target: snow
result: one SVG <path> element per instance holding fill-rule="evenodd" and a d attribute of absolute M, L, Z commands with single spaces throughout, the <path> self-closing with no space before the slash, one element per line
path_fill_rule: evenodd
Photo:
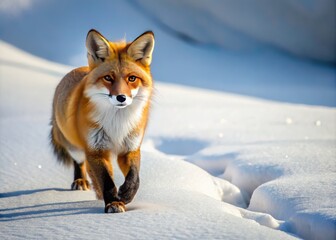
<path fill-rule="evenodd" d="M 258 188 L 254 193 L 250 205 L 248 209 L 254 211 L 268 212 L 277 219 L 288 219 L 286 228 L 290 228 L 294 232 L 302 232 L 301 237 L 308 239 L 334 239 L 335 235 L 335 221 L 336 205 L 334 200 L 336 196 L 334 187 L 336 183 L 336 174 L 335 171 L 332 173 L 300 174 L 269 182 Z M 318 178 L 318 184 L 315 182 Z"/>
<path fill-rule="evenodd" d="M 178 84 L 285 102 L 336 107 L 336 72 L 334 66 L 315 62 L 303 57 L 299 59 L 283 51 L 276 51 L 280 47 L 273 41 L 296 40 L 291 36 L 298 35 L 302 37 L 293 46 L 296 50 L 308 46 L 301 41 L 317 41 L 307 50 L 326 48 L 328 54 L 336 53 L 330 47 L 335 47 L 335 41 L 326 36 L 336 36 L 334 25 L 336 21 L 328 21 L 329 14 L 335 8 L 329 5 L 335 4 L 334 0 L 294 1 L 286 0 L 275 3 L 268 1 L 200 1 L 196 0 L 170 1 L 100 0 L 99 3 L 89 1 L 83 4 L 81 0 L 63 1 L 50 0 L 52 1 L 31 1 L 31 6 L 13 18 L 8 10 L 0 15 L 0 39 L 43 58 L 69 65 L 78 66 L 86 64 L 85 38 L 89 29 L 95 28 L 109 39 L 116 40 L 126 38 L 129 42 L 145 31 L 153 30 L 156 40 L 153 60 L 153 75 L 162 82 Z M 166 19 L 172 29 L 182 30 L 187 34 L 199 36 L 220 43 L 209 46 L 205 44 L 194 45 L 181 41 L 159 24 Z M 230 22 L 242 25 L 241 34 L 237 33 L 233 39 L 224 34 Z M 248 25 L 256 19 L 264 17 L 269 11 L 275 11 L 278 15 L 265 16 L 279 22 L 279 26 L 270 20 L 263 20 L 253 28 Z M 257 34 L 265 34 L 254 40 L 246 36 L 246 31 L 253 31 Z M 301 22 L 304 14 L 311 20 L 304 22 L 305 27 L 297 27 L 295 19 Z M 244 42 L 250 47 L 237 49 L 229 45 Z M 287 19 L 281 9 L 294 18 L 293 21 L 286 22 L 281 20 Z M 322 39 L 329 39 L 333 44 L 318 43 L 320 35 Z M 141 11 L 150 5 L 157 11 Z M 302 8 L 302 15 L 291 12 Z M 278 5 L 287 6 L 288 10 L 277 8 Z M 9 0 L 13 6 L 20 0 Z M 199 12 L 194 11 L 196 6 L 200 6 Z M 309 38 L 301 32 L 309 32 Z M 276 38 L 267 41 L 263 37 Z M 172 24 L 173 19 L 178 20 L 177 24 Z M 153 14 L 159 18 L 153 20 Z M 97 14 L 90 18 L 92 12 Z M 234 29 L 241 27 L 233 25 Z M 185 4 L 186 8 L 179 9 Z M 181 16 L 176 14 L 182 12 Z M 18 9 L 20 4 L 16 4 Z M 264 6 L 267 11 L 263 11 Z"/>
<path fill-rule="evenodd" d="M 103 201 L 96 200 L 93 191 L 69 191 L 72 180 L 72 170 L 58 165 L 50 150 L 48 139 L 52 96 L 57 83 L 70 68 L 34 57 L 0 41 L 0 52 L 7 52 L 0 59 L 0 239 L 30 239 L 34 238 L 73 239 L 111 238 L 134 239 L 291 239 L 297 237 L 308 239 L 334 239 L 336 235 L 335 187 L 336 171 L 336 108 L 292 104 L 275 102 L 209 90 L 164 83 L 156 81 L 156 92 L 149 126 L 142 149 L 141 184 L 135 199 L 128 207 L 128 212 L 121 214 L 103 214 Z M 123 181 L 121 174 L 116 172 L 116 182 L 120 185 Z"/>
<path fill-rule="evenodd" d="M 336 23 L 335 19 L 336 15 L 335 11 L 336 5 L 334 0 L 322 0 L 300 1 L 284 0 L 276 3 L 265 0 L 260 1 L 232 0 L 223 1 L 211 0 L 206 1 L 198 0 L 171 0 L 167 1 L 139 0 L 133 0 L 129 2 L 136 3 L 138 8 L 146 10 L 146 13 L 170 31 L 199 43 L 218 45 L 227 48 L 242 50 L 254 50 L 260 48 L 264 45 L 274 46 L 281 49 L 300 56 L 320 60 L 327 61 L 335 63 L 336 59 Z"/>

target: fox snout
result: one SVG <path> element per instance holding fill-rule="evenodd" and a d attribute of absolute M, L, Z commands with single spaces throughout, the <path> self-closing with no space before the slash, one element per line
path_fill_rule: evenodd
<path fill-rule="evenodd" d="M 121 103 L 125 102 L 127 98 L 126 95 L 117 95 L 116 100 L 117 98 L 117 102 L 118 101 Z"/>
<path fill-rule="evenodd" d="M 107 89 L 109 93 L 108 95 L 111 103 L 114 107 L 119 108 L 124 108 L 132 104 L 133 100 L 133 99 L 136 95 L 138 91 L 138 85 L 137 87 L 132 89 L 132 87 L 128 85 L 128 84 L 123 78 L 119 78 L 113 82 L 112 81 L 107 84 L 104 85 Z"/>
<path fill-rule="evenodd" d="M 111 104 L 118 108 L 124 108 L 132 104 L 133 98 L 128 96 L 124 94 L 121 94 L 117 95 L 110 95 L 109 101 L 110 99 Z"/>

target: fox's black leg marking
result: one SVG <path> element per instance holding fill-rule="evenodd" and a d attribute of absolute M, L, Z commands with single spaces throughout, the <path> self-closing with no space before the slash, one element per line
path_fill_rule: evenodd
<path fill-rule="evenodd" d="M 137 166 L 132 165 L 129 170 L 125 178 L 125 182 L 123 184 L 119 189 L 118 195 L 120 198 L 120 200 L 126 204 L 132 201 L 138 189 L 140 184 L 139 173 L 136 167 Z"/>
<path fill-rule="evenodd" d="M 105 172 L 104 170 L 103 177 L 103 196 L 105 203 L 105 204 L 109 203 L 113 201 L 117 201 L 118 200 L 117 195 L 117 189 L 111 177 L 106 170 Z"/>
<path fill-rule="evenodd" d="M 106 170 L 105 172 L 104 170 L 103 177 L 103 196 L 105 204 L 105 213 L 114 213 L 125 212 L 125 205 L 122 201 L 121 203 L 119 196 L 118 198 L 118 195 L 117 189 L 111 177 Z"/>
<path fill-rule="evenodd" d="M 117 189 L 112 177 L 113 175 L 113 171 L 111 163 L 109 160 L 110 155 L 110 151 L 100 150 L 95 150 L 97 151 L 87 152 L 86 157 L 87 155 L 87 162 L 90 175 L 93 182 L 94 188 L 96 192 L 99 199 L 103 199 L 105 203 L 105 213 L 116 213 L 125 211 L 124 204 L 120 202 Z"/>
<path fill-rule="evenodd" d="M 77 164 L 76 160 L 75 162 L 74 160 L 74 180 L 79 179 L 84 177 L 81 170 L 81 165 L 82 167 L 83 163 L 81 164 Z"/>
<path fill-rule="evenodd" d="M 76 161 L 73 161 L 74 165 L 74 181 L 71 186 L 71 189 L 74 190 L 88 190 L 90 189 L 90 185 L 86 177 L 86 172 L 85 163 L 78 164 Z"/>

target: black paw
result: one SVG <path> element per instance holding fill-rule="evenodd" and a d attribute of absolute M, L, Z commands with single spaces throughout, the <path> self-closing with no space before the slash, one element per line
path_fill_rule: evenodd
<path fill-rule="evenodd" d="M 80 179 L 77 179 L 72 183 L 71 188 L 73 190 L 90 190 L 90 185 L 88 181 L 84 179 L 78 178 Z"/>
<path fill-rule="evenodd" d="M 125 204 L 122 202 L 118 202 L 114 201 L 116 202 L 108 203 L 105 207 L 105 213 L 118 213 L 125 212 L 126 210 Z"/>

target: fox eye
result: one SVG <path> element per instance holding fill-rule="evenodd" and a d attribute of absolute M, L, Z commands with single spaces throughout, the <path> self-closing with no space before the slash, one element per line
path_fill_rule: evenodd
<path fill-rule="evenodd" d="M 129 76 L 128 79 L 129 82 L 135 82 L 135 81 L 137 77 L 132 75 L 133 76 Z"/>
<path fill-rule="evenodd" d="M 111 82 L 113 80 L 111 76 L 109 75 L 107 75 L 103 77 L 104 79 L 105 80 Z"/>

